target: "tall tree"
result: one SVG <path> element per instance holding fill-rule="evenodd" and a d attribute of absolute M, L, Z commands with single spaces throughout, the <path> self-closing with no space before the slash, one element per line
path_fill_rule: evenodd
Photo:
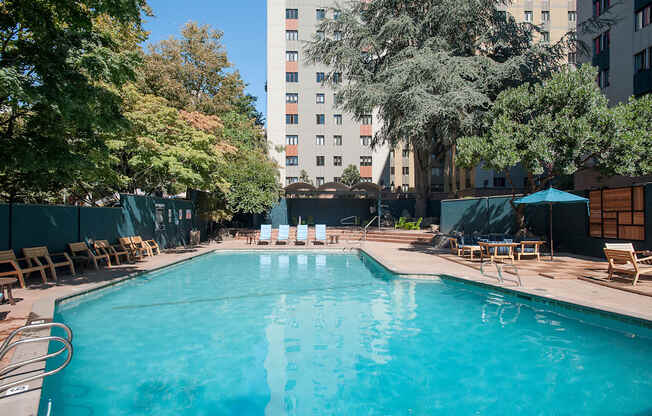
<path fill-rule="evenodd" d="M 150 12 L 144 0 L 107 1 L 103 0 L 41 1 L 8 0 L 0 3 L 0 128 L 0 146 L 3 150 L 0 162 L 0 195 L 9 200 L 39 200 L 40 196 L 74 183 L 78 175 L 92 173 L 96 167 L 87 155 L 107 151 L 101 139 L 103 133 L 125 127 L 126 122 L 120 111 L 120 98 L 115 89 L 134 78 L 139 61 L 138 54 L 132 49 L 124 49 L 120 42 L 130 35 L 142 41 L 145 37 L 141 27 L 141 14 Z"/>
<path fill-rule="evenodd" d="M 351 7 L 338 11 L 335 18 L 324 20 L 318 29 L 327 35 L 310 43 L 304 48 L 309 62 L 327 64 L 331 69 L 329 80 L 338 90 L 337 94 L 342 108 L 359 118 L 376 108 L 383 126 L 372 139 L 372 145 L 406 143 L 415 153 L 418 192 L 417 211 L 424 215 L 429 188 L 430 156 L 438 146 L 447 150 L 447 166 L 450 176 L 446 191 L 456 192 L 455 163 L 458 137 L 476 132 L 482 114 L 488 110 L 498 93 L 505 88 L 546 76 L 559 66 L 565 53 L 565 42 L 553 45 L 534 42 L 537 28 L 529 24 L 520 24 L 498 8 L 506 2 L 498 0 L 375 0 L 351 2 Z M 332 73 L 344 74 L 344 84 L 333 83 Z"/>
<path fill-rule="evenodd" d="M 200 26 L 193 22 L 188 22 L 182 30 L 180 38 L 171 37 L 149 47 L 149 52 L 145 59 L 146 68 L 143 74 L 143 87 L 145 92 L 166 98 L 171 105 L 187 111 L 196 111 L 211 115 L 220 115 L 235 109 L 250 111 L 252 99 L 243 94 L 245 85 L 238 71 L 233 69 L 232 63 L 228 60 L 227 53 L 221 41 L 224 33 L 207 25 Z"/>
<path fill-rule="evenodd" d="M 515 189 L 521 184 L 514 184 L 509 174 L 511 168 L 519 166 L 527 172 L 530 193 L 545 188 L 553 179 L 587 169 L 597 168 L 608 174 L 642 175 L 652 173 L 652 157 L 648 149 L 652 142 L 652 134 L 649 127 L 652 122 L 652 97 L 646 97 L 618 106 L 611 110 L 607 106 L 607 100 L 595 82 L 597 69 L 588 65 L 584 65 L 577 70 L 563 70 L 542 83 L 524 85 L 504 91 L 498 97 L 492 109 L 485 118 L 486 135 L 460 138 L 460 161 L 463 166 L 473 166 L 481 161 L 488 168 L 504 172 L 512 185 L 513 201 L 515 197 Z M 518 211 L 519 230 L 524 227 L 522 207 L 518 208 L 511 204 Z"/>
<path fill-rule="evenodd" d="M 351 164 L 346 167 L 343 171 L 341 179 L 342 183 L 350 187 L 360 182 L 361 178 L 360 174 L 356 165 Z"/>

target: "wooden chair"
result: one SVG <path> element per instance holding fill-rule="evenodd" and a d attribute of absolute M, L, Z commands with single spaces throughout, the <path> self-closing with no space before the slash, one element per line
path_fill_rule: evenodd
<path fill-rule="evenodd" d="M 519 247 L 517 247 L 518 253 L 517 255 L 520 262 L 522 256 L 531 256 L 536 257 L 537 261 L 540 261 L 540 246 L 546 242 L 540 241 L 521 241 Z"/>
<path fill-rule="evenodd" d="M 111 268 L 111 264 L 109 255 L 104 253 L 98 252 L 100 254 L 94 254 L 85 242 L 77 242 L 75 243 L 70 243 L 68 244 L 71 255 L 72 260 L 85 260 L 87 264 L 90 264 L 92 260 L 95 270 L 99 270 L 98 261 L 104 260 L 107 262 L 107 266 Z"/>
<path fill-rule="evenodd" d="M 153 251 L 149 244 L 142 240 L 141 236 L 133 236 L 131 237 L 130 237 L 132 242 L 135 247 L 144 250 L 146 256 L 153 256 Z"/>
<path fill-rule="evenodd" d="M 120 265 L 120 257 L 124 255 L 127 259 L 127 261 L 131 261 L 131 257 L 129 252 L 123 249 L 118 245 L 113 246 L 109 244 L 108 240 L 96 240 L 94 243 L 94 247 L 96 251 L 100 253 L 105 254 L 110 257 L 113 257 L 114 261 L 117 265 Z"/>
<path fill-rule="evenodd" d="M 75 276 L 75 270 L 73 261 L 66 252 L 58 253 L 49 253 L 47 246 L 41 246 L 39 247 L 23 248 L 23 253 L 29 266 L 31 266 L 33 262 L 37 262 L 41 258 L 45 260 L 46 264 L 55 280 L 59 280 L 56 273 L 56 268 L 67 267 L 70 269 L 72 275 Z M 55 262 L 52 257 L 60 259 Z"/>
<path fill-rule="evenodd" d="M 453 237 L 448 239 L 451 252 L 452 254 L 456 254 L 458 256 L 462 256 L 462 250 L 459 245 L 458 240 L 457 238 Z"/>
<path fill-rule="evenodd" d="M 152 254 L 156 255 L 160 254 L 160 248 L 158 244 L 154 239 L 149 239 L 151 240 L 144 240 L 145 243 L 149 246 L 152 251 Z"/>
<path fill-rule="evenodd" d="M 643 264 L 642 265 L 641 261 L 650 259 L 649 258 L 639 259 L 638 260 L 634 251 L 609 249 L 605 248 L 604 251 L 606 257 L 609 263 L 609 275 L 608 279 L 612 280 L 614 273 L 618 273 L 627 274 L 633 276 L 633 286 L 637 284 L 640 275 L 645 274 L 652 273 L 652 266 Z M 628 268 L 618 267 L 616 266 L 627 265 L 627 263 L 631 263 L 632 269 Z"/>
<path fill-rule="evenodd" d="M 123 250 L 128 252 L 132 258 L 138 260 L 142 259 L 143 255 L 142 253 L 145 252 L 146 254 L 146 250 L 135 246 L 130 237 L 121 237 L 117 239 L 122 250 Z"/>
<path fill-rule="evenodd" d="M 642 250 L 636 251 L 632 243 L 605 243 L 605 249 L 619 250 L 630 251 L 634 253 L 638 261 L 647 264 L 652 264 L 652 256 L 648 256 L 640 259 L 638 259 L 638 255 L 644 255 L 650 252 L 648 251 L 640 251 Z"/>
<path fill-rule="evenodd" d="M 47 283 L 47 280 L 45 270 L 48 266 L 41 264 L 37 258 L 35 261 L 36 265 L 29 265 L 26 267 L 22 267 L 19 262 L 23 261 L 27 262 L 25 258 L 16 258 L 15 254 L 13 250 L 7 250 L 5 251 L 0 251 L 0 264 L 9 264 L 13 270 L 0 272 L 0 276 L 17 276 L 22 288 L 26 288 L 24 277 L 25 274 L 29 274 L 33 272 L 38 271 L 40 274 L 44 283 Z"/>

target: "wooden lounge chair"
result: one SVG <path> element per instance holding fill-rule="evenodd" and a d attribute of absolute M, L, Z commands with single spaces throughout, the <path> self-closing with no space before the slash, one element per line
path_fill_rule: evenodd
<path fill-rule="evenodd" d="M 308 245 L 308 226 L 305 224 L 301 225 L 296 226 L 296 232 L 295 245 L 301 244 Z"/>
<path fill-rule="evenodd" d="M 632 286 L 636 285 L 641 274 L 652 274 L 652 266 L 643 264 L 642 261 L 651 259 L 649 258 L 637 259 L 635 252 L 626 250 L 617 250 L 604 248 L 604 252 L 609 264 L 609 275 L 608 279 L 612 280 L 614 273 L 618 273 L 631 275 L 633 278 Z M 627 263 L 631 263 L 632 268 L 625 268 Z"/>
<path fill-rule="evenodd" d="M 605 249 L 619 250 L 630 251 L 634 253 L 638 261 L 645 264 L 652 264 L 652 256 L 645 256 L 649 251 L 640 250 L 636 251 L 632 243 L 605 243 Z M 645 257 L 638 260 L 638 255 L 642 255 Z"/>
<path fill-rule="evenodd" d="M 135 246 L 132 241 L 130 237 L 119 237 L 118 241 L 122 250 L 127 251 L 133 259 L 137 259 L 138 260 L 142 259 L 143 255 L 142 253 L 147 250 Z"/>
<path fill-rule="evenodd" d="M 468 252 L 470 260 L 474 260 L 474 253 L 476 252 L 480 254 L 480 257 L 482 257 L 482 248 L 478 245 L 464 245 L 460 246 L 457 238 L 450 238 L 449 243 L 452 253 L 462 257 L 466 256 Z"/>
<path fill-rule="evenodd" d="M 315 226 L 315 238 L 313 242 L 313 244 L 317 243 L 321 244 L 326 245 L 327 240 L 326 225 L 324 224 L 318 224 L 316 225 Z"/>
<path fill-rule="evenodd" d="M 0 264 L 8 264 L 12 269 L 12 270 L 0 272 L 0 277 L 5 276 L 16 276 L 18 279 L 22 288 L 26 288 L 24 277 L 24 275 L 37 271 L 39 272 L 44 283 L 47 283 L 47 280 L 45 270 L 48 266 L 43 264 L 37 259 L 33 262 L 36 265 L 29 265 L 25 267 L 21 266 L 20 262 L 26 262 L 26 258 L 16 258 L 15 254 L 13 250 L 7 250 L 5 251 L 0 251 Z"/>
<path fill-rule="evenodd" d="M 153 256 L 154 255 L 156 255 L 160 254 L 160 247 L 156 241 L 153 239 L 149 239 L 151 240 L 144 240 L 144 242 L 148 245 L 152 251 Z"/>
<path fill-rule="evenodd" d="M 149 244 L 144 241 L 141 236 L 131 236 L 130 238 L 134 246 L 139 249 L 144 250 L 145 255 L 150 256 L 154 256 L 153 251 Z"/>
<path fill-rule="evenodd" d="M 99 253 L 105 254 L 110 257 L 113 257 L 114 261 L 118 265 L 120 265 L 120 257 L 123 256 L 127 258 L 127 261 L 131 261 L 131 257 L 129 252 L 123 249 L 118 245 L 113 246 L 109 244 L 108 240 L 96 240 L 94 243 L 95 250 Z"/>
<path fill-rule="evenodd" d="M 56 268 L 67 267 L 70 269 L 72 275 L 75 276 L 75 270 L 73 261 L 66 252 L 58 253 L 49 253 L 47 246 L 41 246 L 39 247 L 23 248 L 23 253 L 28 265 L 31 265 L 41 259 L 44 259 L 47 267 L 49 267 L 51 273 L 54 279 L 58 280 L 56 272 Z M 57 258 L 56 262 L 53 258 Z"/>
<path fill-rule="evenodd" d="M 85 260 L 87 264 L 93 263 L 95 269 L 99 271 L 98 260 L 104 260 L 107 262 L 107 266 L 111 268 L 110 258 L 108 254 L 102 254 L 104 253 L 96 254 L 92 252 L 92 251 L 85 242 L 78 242 L 74 243 L 70 243 L 68 244 L 71 255 L 72 260 Z"/>
<path fill-rule="evenodd" d="M 260 233 L 257 244 L 261 244 L 262 243 L 271 244 L 272 234 L 271 224 L 262 224 L 260 229 Z"/>
<path fill-rule="evenodd" d="M 289 225 L 279 225 L 278 233 L 277 237 L 276 244 L 287 244 L 289 239 Z"/>
<path fill-rule="evenodd" d="M 458 256 L 462 256 L 462 251 L 459 245 L 458 240 L 456 237 L 452 237 L 448 239 L 449 245 L 452 254 L 456 254 Z"/>

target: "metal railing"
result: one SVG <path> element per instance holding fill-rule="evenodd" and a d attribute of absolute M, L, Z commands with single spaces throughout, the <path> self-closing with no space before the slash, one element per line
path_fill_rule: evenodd
<path fill-rule="evenodd" d="M 12 377 L 10 373 L 17 369 L 58 356 L 66 350 L 68 354 L 64 362 L 54 369 L 20 379 L 4 384 L 0 384 L 0 392 L 19 386 L 31 381 L 44 378 L 57 373 L 64 369 L 69 363 L 73 356 L 73 348 L 72 344 L 73 334 L 71 330 L 67 325 L 60 323 L 53 322 L 47 323 L 27 325 L 14 330 L 0 345 L 0 360 L 11 350 L 20 345 L 33 343 L 54 341 L 63 344 L 61 348 L 54 352 L 10 364 L 0 369 L 0 381 L 7 378 Z M 51 335 L 45 336 L 29 337 L 13 342 L 11 341 L 21 333 L 25 331 L 48 329 L 54 327 L 58 327 L 63 328 L 66 333 L 66 338 Z"/>
<path fill-rule="evenodd" d="M 378 216 L 374 216 L 363 229 L 363 241 L 366 241 L 367 239 L 367 230 L 370 225 L 377 219 L 379 218 Z"/>
<path fill-rule="evenodd" d="M 501 284 L 507 281 L 513 282 L 517 284 L 517 286 L 522 286 L 522 282 L 519 271 L 515 264 L 502 263 L 494 262 L 490 262 L 496 267 L 497 273 L 497 279 Z M 514 274 L 516 277 L 516 279 L 504 279 L 503 272 L 504 266 L 511 266 L 514 270 Z M 484 272 L 484 266 L 485 262 L 481 262 L 480 269 L 482 276 L 490 276 Z"/>
<path fill-rule="evenodd" d="M 348 216 L 350 217 L 345 217 L 340 219 L 340 224 L 343 225 L 357 225 L 358 223 L 358 217 L 356 216 Z M 353 220 L 353 222 L 351 222 L 349 221 Z"/>

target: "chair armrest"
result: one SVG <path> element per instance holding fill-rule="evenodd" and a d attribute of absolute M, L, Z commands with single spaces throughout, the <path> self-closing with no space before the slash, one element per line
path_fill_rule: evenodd
<path fill-rule="evenodd" d="M 637 262 L 649 261 L 652 260 L 652 256 L 647 256 L 649 257 L 640 258 L 636 258 Z"/>
<path fill-rule="evenodd" d="M 20 270 L 19 265 L 18 267 L 17 261 L 9 259 L 7 260 L 0 260 L 0 264 L 10 264 L 16 271 Z"/>

